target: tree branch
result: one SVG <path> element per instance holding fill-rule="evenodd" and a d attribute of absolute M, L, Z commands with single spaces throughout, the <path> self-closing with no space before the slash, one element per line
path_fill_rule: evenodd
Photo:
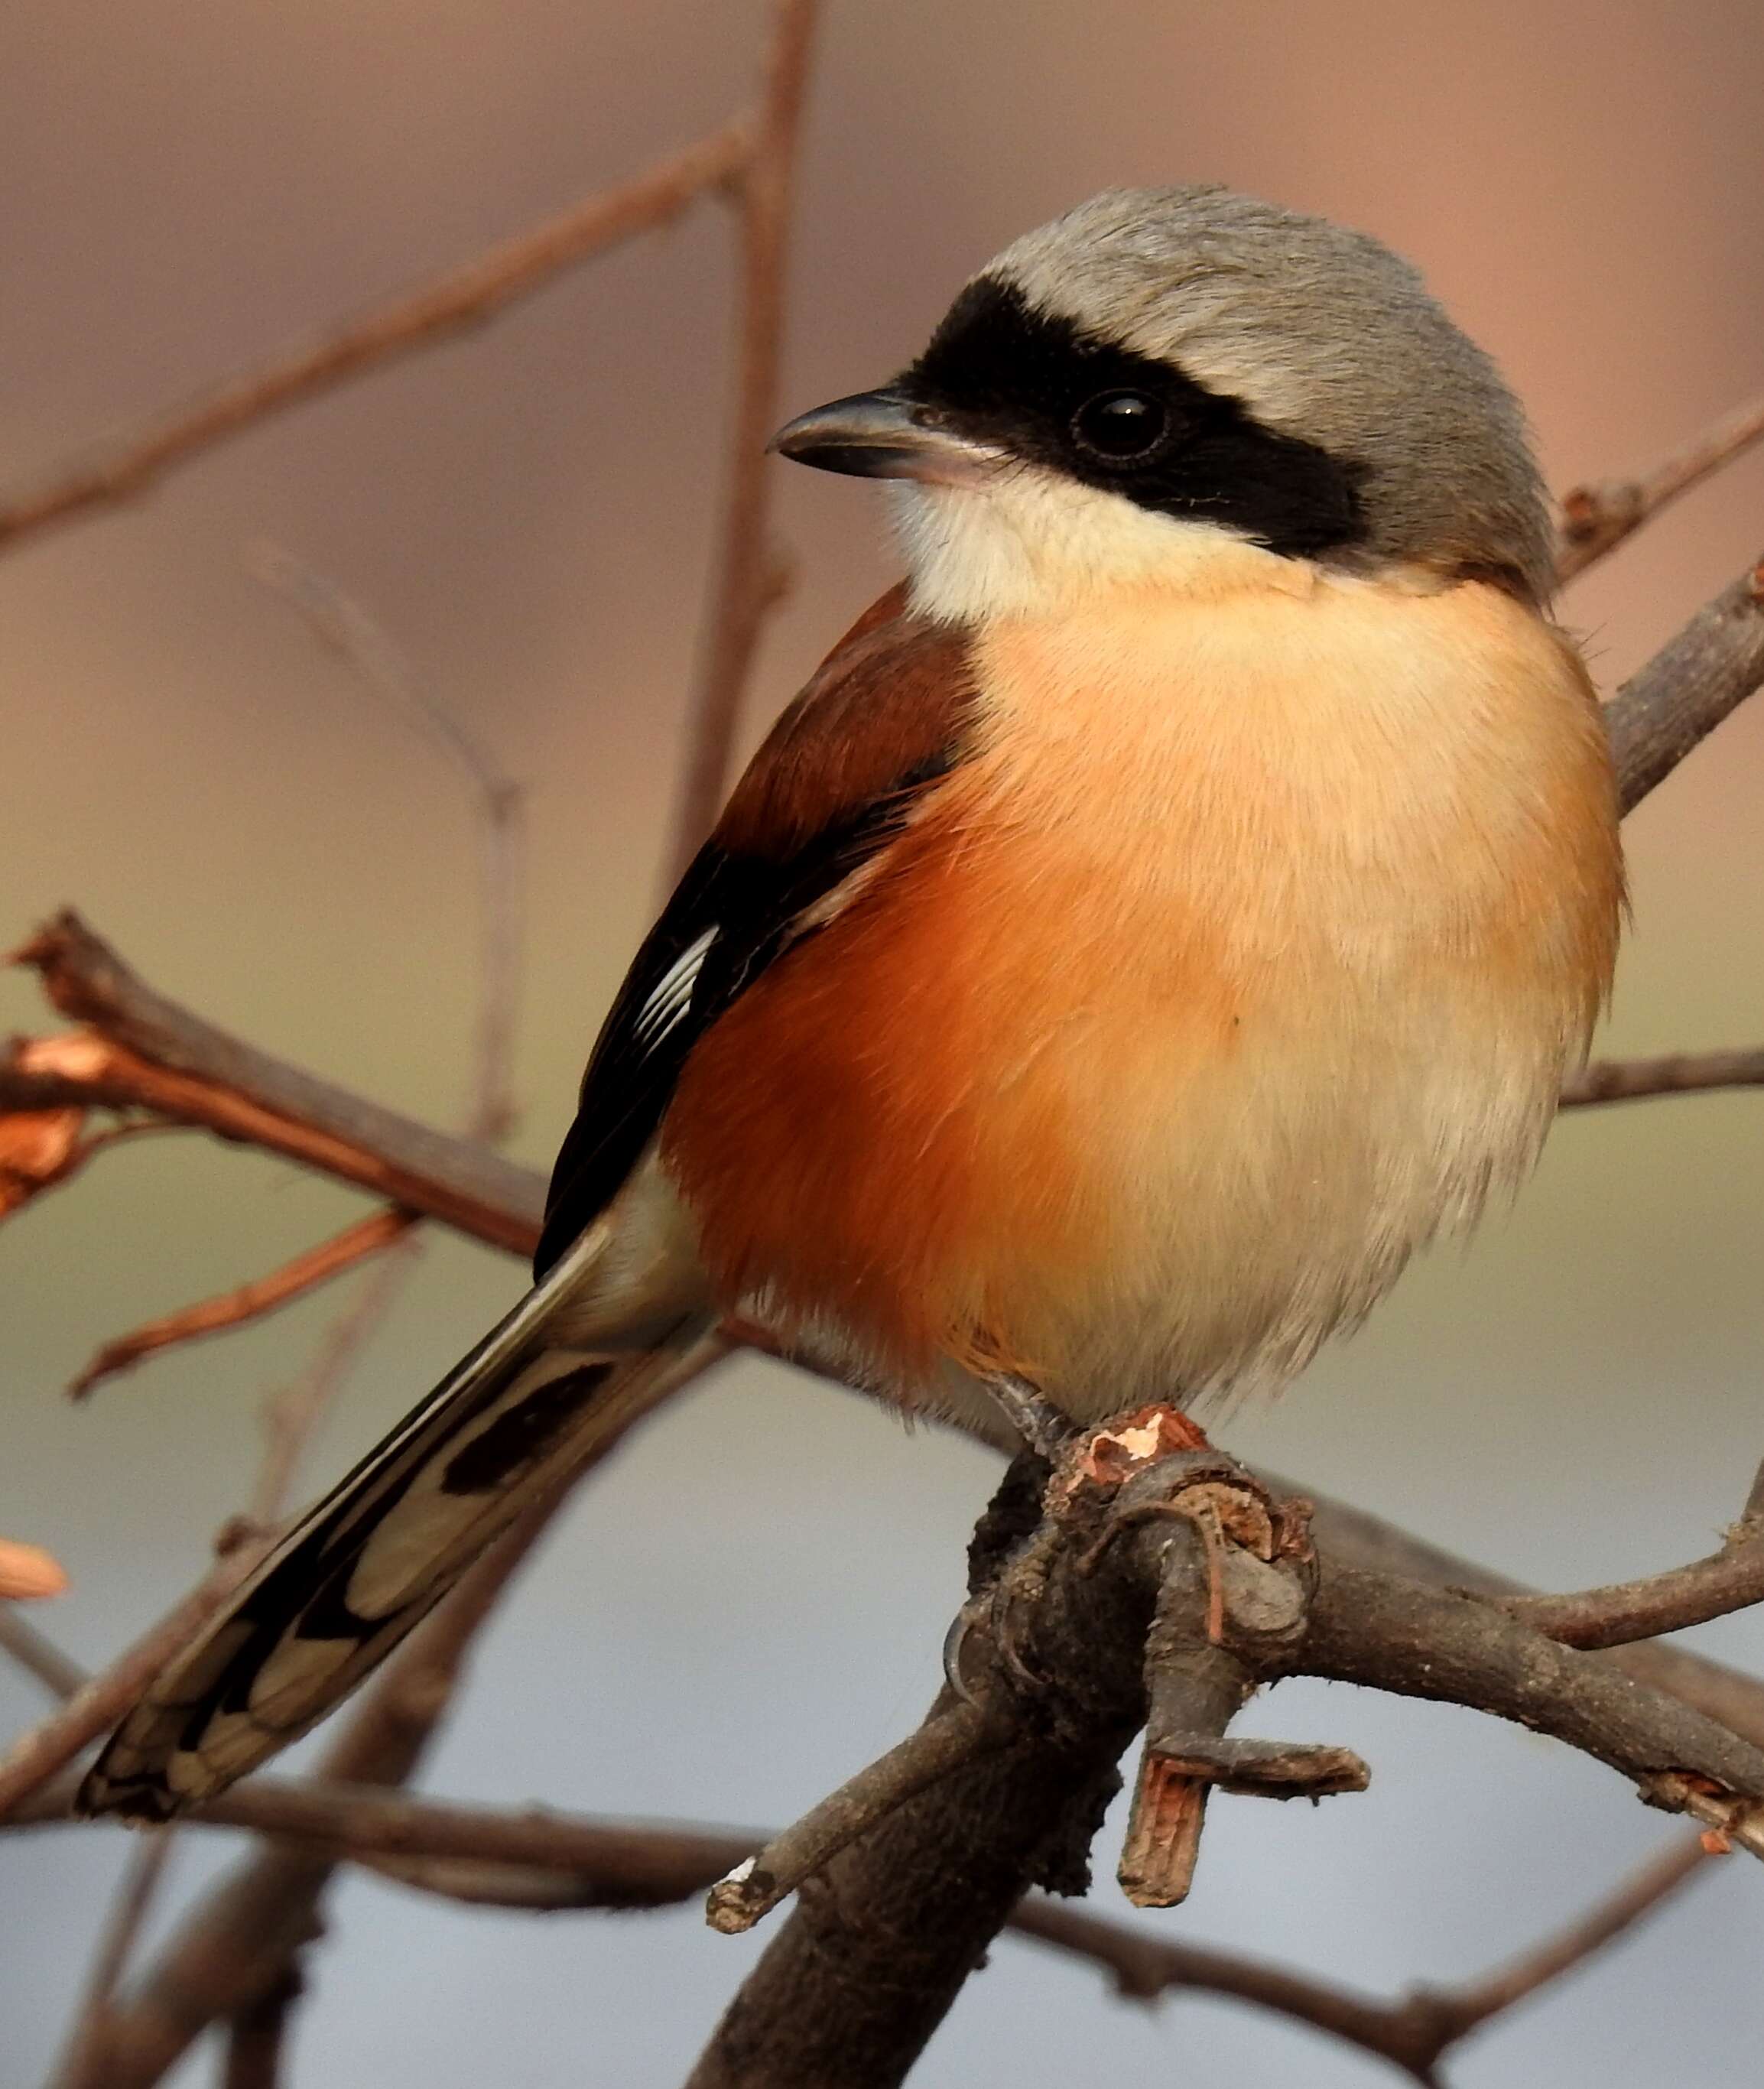
<path fill-rule="evenodd" d="M 37 969 L 53 1006 L 87 1029 L 43 1039 L 17 1040 L 0 1065 L 0 1113 L 15 1107 L 145 1108 L 231 1139 L 262 1146 L 518 1255 L 530 1255 L 543 1211 L 544 1178 L 500 1156 L 480 1142 L 452 1137 L 332 1084 L 244 1043 L 156 992 L 71 910 L 55 916 L 15 954 L 15 961 Z"/>
<path fill-rule="evenodd" d="M 1657 1057 L 1593 1062 L 1565 1082 L 1560 1101 L 1562 1108 L 1585 1107 L 1636 1099 L 1764 1085 L 1764 1049 L 1672 1054 Z"/>
<path fill-rule="evenodd" d="M 670 222 L 696 199 L 738 175 L 752 150 L 749 126 L 735 122 L 661 161 L 642 175 L 583 199 L 556 216 L 415 290 L 388 300 L 324 335 L 298 342 L 261 365 L 241 371 L 162 413 L 119 441 L 0 502 L 0 548 L 87 513 L 141 495 L 164 474 L 235 434 L 365 372 L 483 323 L 564 271 L 616 243 Z"/>
<path fill-rule="evenodd" d="M 76 1399 L 84 1396 L 105 1379 L 126 1371 L 159 1349 L 237 1328 L 270 1314 L 328 1282 L 404 1237 L 416 1221 L 413 1212 L 388 1207 L 307 1250 L 268 1274 L 152 1320 L 104 1344 L 71 1382 L 68 1392 Z"/>
<path fill-rule="evenodd" d="M 1764 560 L 1760 560 L 1697 612 L 1605 706 L 1604 715 L 1618 770 L 1623 809 L 1629 813 L 1764 680 Z"/>
<path fill-rule="evenodd" d="M 740 206 L 740 268 L 736 403 L 729 428 L 723 508 L 673 827 L 663 861 L 670 888 L 714 824 L 726 789 L 740 709 L 765 619 L 783 594 L 786 573 L 770 533 L 767 444 L 777 423 L 783 300 L 795 169 L 819 0 L 776 0 L 761 115 L 736 188 Z"/>
<path fill-rule="evenodd" d="M 7 1819 L 21 1797 L 36 1790 L 111 1727 L 160 1668 L 202 1627 L 268 1549 L 264 1538 L 235 1529 L 225 1534 L 232 1542 L 200 1583 L 105 1670 L 84 1685 L 57 1711 L 18 1737 L 0 1760 L 0 1823 Z"/>
<path fill-rule="evenodd" d="M 1552 1735 L 1627 1775 L 1648 1804 L 1683 1812 L 1764 1855 L 1764 1752 L 1662 1692 L 1639 1685 L 1603 1658 L 1557 1646 L 1484 1601 L 1312 1552 L 1297 1504 L 1270 1504 L 1260 1516 L 1251 1478 L 1216 1453 L 1146 1450 L 1103 1465 L 1093 1448 L 1146 1438 L 1135 1416 L 1067 1453 L 1041 1496 L 1041 1521 L 971 1605 L 957 1672 L 966 1679 L 980 1655 L 979 1705 L 1011 1723 L 989 1735 L 987 1757 L 942 1764 L 938 1782 L 891 1775 L 912 1752 L 905 1744 L 866 1774 L 865 1832 L 799 1885 L 796 1911 L 735 2001 L 692 2078 L 692 2089 L 783 2089 L 837 2079 L 844 2089 L 894 2089 L 1011 1907 L 1002 1884 L 1075 1886 L 1121 1731 L 1153 1709 L 1147 1756 L 1182 1779 L 1247 1789 L 1303 1789 L 1303 1751 L 1215 1737 L 1256 1683 L 1303 1673 L 1465 1705 Z M 1425 2083 L 1451 2040 L 1578 1958 L 1661 1896 L 1686 1868 L 1675 1861 L 1537 1955 L 1458 1997 L 1414 1997 L 1371 2019 L 1362 1999 L 1284 1991 L 1294 2013 L 1367 2042 Z M 1165 1898 L 1187 1889 L 1199 1802 L 1182 1809 L 1163 1855 L 1155 1824 L 1123 1868 Z M 1041 1781 L 1051 1761 L 1063 1762 L 1065 1814 L 1053 1808 Z M 1207 1544 L 1196 1536 L 1209 1495 L 1219 1528 Z M 923 1735 L 949 1725 L 948 1710 L 935 1709 Z M 1169 1784 L 1152 1780 L 1154 1824 Z M 1155 1598 L 1159 1629 L 1147 1636 L 1147 1607 Z"/>
<path fill-rule="evenodd" d="M 1764 397 L 1740 407 L 1655 465 L 1653 470 L 1638 480 L 1603 482 L 1573 489 L 1563 500 L 1556 566 L 1557 583 L 1565 583 L 1590 567 L 1668 504 L 1764 438 Z"/>
<path fill-rule="evenodd" d="M 223 1880 L 187 1919 L 156 1963 L 112 2013 L 103 2089 L 151 2089 L 212 2023 L 247 2016 L 281 1986 L 301 1952 L 322 1930 L 320 1904 L 342 1850 L 267 1847 Z M 350 1786 L 397 1787 L 413 1774 L 458 1690 L 470 1648 L 509 1583 L 578 1482 L 616 1448 L 609 1443 L 503 1536 L 371 1684 L 320 1764 L 320 1780 Z M 714 1338 L 681 1357 L 671 1375 L 658 1377 L 654 1393 L 658 1403 L 723 1353 Z M 261 1786 L 255 1780 L 214 1803 L 218 1807 Z M 389 1792 L 383 1803 L 396 1809 L 412 1803 Z"/>
<path fill-rule="evenodd" d="M 1612 1648 L 1699 1624 L 1764 1600 L 1764 1522 L 1749 1516 L 1736 1525 L 1719 1552 L 1665 1573 L 1565 1595 L 1509 1596 L 1499 1607 L 1560 1644 L 1582 1649 Z"/>

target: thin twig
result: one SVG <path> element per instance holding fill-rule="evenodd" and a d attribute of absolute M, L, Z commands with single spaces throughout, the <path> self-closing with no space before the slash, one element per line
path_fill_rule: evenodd
<path fill-rule="evenodd" d="M 0 1821 L 4 1821 L 19 1798 L 40 1787 L 114 1723 L 154 1674 L 203 1626 L 268 1548 L 264 1537 L 240 1532 L 235 1542 L 195 1588 L 106 1668 L 95 1676 L 54 1714 L 16 1738 L 0 1761 Z"/>
<path fill-rule="evenodd" d="M 1636 1924 L 1706 1868 L 1711 1851 L 1702 1838 L 1683 1837 L 1667 1845 L 1616 1888 L 1609 1897 L 1559 1932 L 1472 1982 L 1455 1990 L 1421 1990 L 1414 2004 L 1435 2018 L 1441 2031 L 1439 2052 L 1563 1976 Z"/>
<path fill-rule="evenodd" d="M 307 1368 L 269 1398 L 263 1411 L 264 1448 L 247 1516 L 255 1525 L 268 1526 L 285 1512 L 299 1461 L 312 1435 L 340 1391 L 353 1365 L 391 1309 L 423 1251 L 422 1238 L 408 1229 L 397 1238 L 365 1280 L 350 1305 L 329 1327 Z"/>
<path fill-rule="evenodd" d="M 511 1050 L 519 995 L 526 794 L 504 772 L 493 753 L 436 703 L 383 626 L 330 580 L 277 547 L 260 544 L 251 555 L 251 569 L 298 612 L 320 641 L 340 658 L 363 685 L 436 749 L 464 783 L 476 815 L 480 849 L 478 1040 L 468 1083 L 466 1135 L 496 1142 L 510 1129 L 513 1117 Z"/>
<path fill-rule="evenodd" d="M 985 1757 L 1011 1739 L 1011 1727 L 972 1704 L 952 1703 L 749 1856 L 712 1889 L 706 1915 L 712 1927 L 728 1935 L 748 1930 L 837 1854 L 899 1808 L 906 1801 Z"/>
<path fill-rule="evenodd" d="M 670 157 L 642 174 L 593 195 L 413 291 L 396 297 L 315 339 L 308 339 L 181 402 L 94 456 L 0 502 L 0 547 L 89 511 L 137 496 L 170 470 L 243 429 L 353 377 L 484 322 L 575 264 L 624 240 L 671 221 L 700 197 L 737 176 L 751 151 L 749 127 L 736 122 Z"/>
<path fill-rule="evenodd" d="M 1764 1522 L 1742 1519 L 1719 1552 L 1667 1572 L 1569 1594 L 1511 1597 L 1501 1601 L 1501 1609 L 1561 1645 L 1584 1649 L 1612 1648 L 1689 1628 L 1764 1601 Z"/>
<path fill-rule="evenodd" d="M 337 1277 L 403 1237 L 416 1221 L 414 1212 L 387 1207 L 326 1239 L 264 1276 L 152 1320 L 104 1344 L 68 1386 L 71 1396 L 82 1399 L 105 1379 L 125 1371 L 160 1349 L 235 1329 L 273 1313 Z"/>
<path fill-rule="evenodd" d="M 50 2089 L 106 2089 L 106 2046 L 114 1997 L 163 1880 L 177 1835 L 175 1828 L 152 1829 L 128 1853 L 120 1884 L 103 1927 L 88 1984 L 75 2012 L 73 2028 L 64 2057 L 52 2078 Z"/>
<path fill-rule="evenodd" d="M 1577 577 L 1681 495 L 1764 440 L 1764 396 L 1734 410 L 1666 458 L 1640 480 L 1599 482 L 1573 489 L 1564 498 L 1556 564 L 1559 585 Z"/>
<path fill-rule="evenodd" d="M 88 1679 L 87 1672 L 21 1615 L 10 1602 L 0 1602 L 0 1649 L 29 1673 L 58 1701 L 66 1701 L 84 1686 Z"/>
<path fill-rule="evenodd" d="M 776 426 L 788 234 L 796 161 L 818 0 L 775 0 L 772 39 L 753 149 L 735 187 L 740 207 L 740 288 L 735 405 L 730 424 L 723 514 L 672 829 L 664 857 L 664 873 L 670 886 L 698 848 L 714 821 L 726 787 L 741 706 L 765 619 L 783 591 L 783 567 L 770 534 L 767 443 Z"/>
<path fill-rule="evenodd" d="M 1563 1108 L 1584 1107 L 1634 1099 L 1764 1085 L 1764 1049 L 1669 1054 L 1659 1057 L 1593 1062 L 1564 1082 L 1560 1100 Z"/>

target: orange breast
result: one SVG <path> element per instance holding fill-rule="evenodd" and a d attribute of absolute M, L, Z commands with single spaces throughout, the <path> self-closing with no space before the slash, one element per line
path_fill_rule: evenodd
<path fill-rule="evenodd" d="M 705 1256 L 726 1298 L 754 1302 L 784 1332 L 835 1328 L 904 1388 L 925 1385 L 942 1362 L 1018 1369 L 1077 1408 L 1110 1412 L 1164 1374 L 1191 1387 L 1294 1367 L 1333 1327 L 1362 1312 L 1418 1242 L 1530 1163 L 1564 1062 L 1580 1049 L 1608 974 L 1619 890 L 1608 768 L 1583 680 L 1540 624 L 1485 588 L 1405 596 L 1347 584 L 1198 604 L 1152 596 L 1047 627 L 1014 623 L 976 642 L 982 720 L 977 756 L 941 786 L 849 904 L 759 979 L 693 1051 L 665 1126 L 663 1153 L 699 1220 Z"/>

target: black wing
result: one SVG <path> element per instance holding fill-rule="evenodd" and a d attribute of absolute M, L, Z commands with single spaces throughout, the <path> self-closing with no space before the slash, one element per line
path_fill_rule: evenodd
<path fill-rule="evenodd" d="M 775 728 L 743 779 L 717 831 L 694 859 L 637 955 L 599 1036 L 582 1081 L 577 1114 L 557 1156 L 534 1268 L 541 1279 L 617 1193 L 659 1126 L 689 1053 L 707 1029 L 779 953 L 805 933 L 802 917 L 888 843 L 915 796 L 955 763 L 968 704 L 965 644 L 957 635 L 898 613 L 898 598 L 887 598 L 836 650 Z"/>

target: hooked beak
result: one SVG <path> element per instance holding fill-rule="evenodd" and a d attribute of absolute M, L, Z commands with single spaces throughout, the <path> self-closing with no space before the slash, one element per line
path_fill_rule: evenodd
<path fill-rule="evenodd" d="M 942 422 L 934 412 L 892 389 L 883 388 L 837 400 L 796 418 L 779 431 L 768 447 L 789 458 L 824 470 L 857 476 L 905 478 L 936 484 L 971 486 L 982 482 L 1003 458 L 1003 453 L 956 431 Z"/>

